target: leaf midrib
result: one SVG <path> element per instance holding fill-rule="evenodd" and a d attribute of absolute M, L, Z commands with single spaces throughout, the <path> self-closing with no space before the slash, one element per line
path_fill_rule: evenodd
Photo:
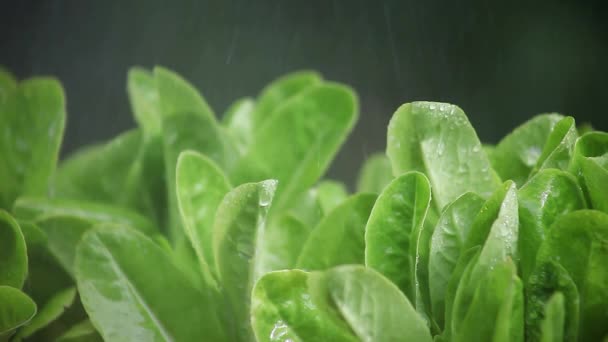
<path fill-rule="evenodd" d="M 103 248 L 103 252 L 106 254 L 115 273 L 124 279 L 127 286 L 130 291 L 135 298 L 155 325 L 157 330 L 166 341 L 170 342 L 174 341 L 174 339 L 161 322 L 152 309 L 148 304 L 143 298 L 135 286 L 127 275 L 122 269 L 119 264 L 110 251 L 108 247 L 103 240 L 98 237 L 97 238 L 98 241 Z"/>

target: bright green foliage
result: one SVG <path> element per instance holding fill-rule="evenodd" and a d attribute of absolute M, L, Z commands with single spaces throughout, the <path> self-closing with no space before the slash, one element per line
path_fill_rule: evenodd
<path fill-rule="evenodd" d="M 563 330 L 565 317 L 564 296 L 557 291 L 549 300 L 545 306 L 544 315 L 544 319 L 541 326 L 542 335 L 541 340 L 543 342 L 554 342 L 563 341 Z"/>
<path fill-rule="evenodd" d="M 201 267 L 201 271 L 208 281 L 213 282 L 216 275 L 212 242 L 215 213 L 223 198 L 231 189 L 231 185 L 220 168 L 214 162 L 202 155 L 192 151 L 186 151 L 181 153 L 178 159 L 176 172 L 177 198 L 184 230 L 194 250 Z"/>
<path fill-rule="evenodd" d="M 252 306 L 251 311 L 252 325 L 257 341 L 263 342 L 292 340 L 293 341 L 334 341 L 339 342 L 346 341 L 353 342 L 357 340 L 346 323 L 341 320 L 337 313 L 331 310 L 326 310 L 313 300 L 311 285 L 319 275 L 315 273 L 310 273 L 299 270 L 285 270 L 272 272 L 265 275 L 257 282 L 252 295 Z"/>
<path fill-rule="evenodd" d="M 574 118 L 570 117 L 566 117 L 555 124 L 545 144 L 542 152 L 536 164 L 535 170 L 541 169 L 552 168 L 567 170 L 578 135 L 575 124 Z"/>
<path fill-rule="evenodd" d="M 366 160 L 360 171 L 357 181 L 357 191 L 362 192 L 381 193 L 385 186 L 394 178 L 393 176 L 391 163 L 386 155 L 378 153 L 373 155 L 366 159 Z"/>
<path fill-rule="evenodd" d="M 365 226 L 377 196 L 363 193 L 354 195 L 330 212 L 311 232 L 302 250 L 297 262 L 297 267 L 306 270 L 322 270 L 342 264 L 365 264 Z"/>
<path fill-rule="evenodd" d="M 495 145 L 482 144 L 462 109 L 454 105 L 430 102 L 406 103 L 397 109 L 388 125 L 386 153 L 374 153 L 362 164 L 354 194 L 341 182 L 323 177 L 357 120 L 359 103 L 353 90 L 310 71 L 295 72 L 273 81 L 256 96 L 237 99 L 219 119 L 196 87 L 174 72 L 159 66 L 150 71 L 136 66 L 128 72 L 126 89 L 137 127 L 105 142 L 81 149 L 56 166 L 65 120 L 65 101 L 62 88 L 55 80 L 41 77 L 20 82 L 0 68 L 0 341 L 192 341 L 231 342 L 270 341 L 298 342 L 489 341 L 599 341 L 608 337 L 608 133 L 577 128 L 573 117 L 545 113 L 528 120 Z"/>
<path fill-rule="evenodd" d="M 520 240 L 518 244 L 518 249 L 522 277 L 525 281 L 534 268 L 537 250 L 547 234 L 552 223 L 561 215 L 586 207 L 584 197 L 581 189 L 573 176 L 565 172 L 553 169 L 545 169 L 533 176 L 518 192 L 520 227 Z"/>
<path fill-rule="evenodd" d="M 537 164 L 540 158 L 547 140 L 557 122 L 563 118 L 558 114 L 542 114 L 533 118 L 516 128 L 499 142 L 489 155 L 492 166 L 501 178 L 505 180 L 512 180 L 520 187 L 528 178 L 530 173 Z"/>
<path fill-rule="evenodd" d="M 307 273 L 297 270 L 274 272 L 265 275 L 258 283 L 253 291 L 252 321 L 258 341 L 386 341 L 404 340 L 421 341 L 431 341 L 431 335 L 423 320 L 396 286 L 378 273 L 362 266 L 341 266 L 322 272 Z"/>
<path fill-rule="evenodd" d="M 446 207 L 438 221 L 433 233 L 430 247 L 429 270 L 429 282 L 432 310 L 434 318 L 441 327 L 442 327 L 445 313 L 445 300 L 448 283 L 453 274 L 460 256 L 464 253 L 464 241 L 466 241 L 474 219 L 480 210 L 484 202 L 482 198 L 472 192 L 467 192 Z"/>
<path fill-rule="evenodd" d="M 490 163 L 473 128 L 462 110 L 456 106 L 442 103 L 424 102 L 415 102 L 409 104 L 405 104 L 398 108 L 390 122 L 387 135 L 387 154 L 392 163 L 394 176 L 397 176 L 405 172 L 415 170 L 422 172 L 427 176 L 433 189 L 433 197 L 436 207 L 440 210 L 465 192 L 469 191 L 477 193 L 485 197 L 489 196 L 499 184 L 498 178 L 490 166 Z"/>
<path fill-rule="evenodd" d="M 256 281 L 265 273 L 271 270 L 264 264 L 265 258 L 263 252 L 265 239 L 270 237 L 266 236 L 265 231 L 266 216 L 274 195 L 277 184 L 275 180 L 268 180 L 258 183 L 249 183 L 241 185 L 226 195 L 218 209 L 214 226 L 213 245 L 218 274 L 222 283 L 232 285 L 225 289 L 225 296 L 235 322 L 236 336 L 241 340 L 246 340 L 251 334 L 249 320 L 249 307 L 251 291 Z"/>
<path fill-rule="evenodd" d="M 0 157 L 0 208 L 10 209 L 15 199 L 21 195 L 47 196 L 49 192 L 49 182 L 56 165 L 65 124 L 65 100 L 63 90 L 58 80 L 47 78 L 33 78 L 15 85 L 10 79 L 10 74 L 0 77 Z"/>
<path fill-rule="evenodd" d="M 384 190 L 380 195 L 373 208 L 365 229 L 365 262 L 366 266 L 376 269 L 398 286 L 403 293 L 412 301 L 415 296 L 414 268 L 416 263 L 416 248 L 419 236 L 423 226 L 431 198 L 430 186 L 426 177 L 418 172 L 410 172 L 394 179 Z"/>
<path fill-rule="evenodd" d="M 324 83 L 306 89 L 291 98 L 276 110 L 255 133 L 249 146 L 231 174 L 231 179 L 235 184 L 273 178 L 279 181 L 275 200 L 271 211 L 281 212 L 294 205 L 294 201 L 318 180 L 325 171 L 357 119 L 358 111 L 358 103 L 352 90 L 342 85 L 330 83 Z"/>
<path fill-rule="evenodd" d="M 557 219 L 551 227 L 546 240 L 542 245 L 538 253 L 537 263 L 553 262 L 559 263 L 570 276 L 579 293 L 579 328 L 578 339 L 585 341 L 599 340 L 608 333 L 608 327 L 603 323 L 608 321 L 608 287 L 608 268 L 605 263 L 608 258 L 608 214 L 593 210 L 581 210 L 564 215 Z"/>
<path fill-rule="evenodd" d="M 572 159 L 570 163 L 569 171 L 576 175 L 588 198 L 592 207 L 608 213 L 608 193 L 605 189 L 608 181 L 608 133 L 602 132 L 590 132 L 578 139 L 575 146 Z"/>
<path fill-rule="evenodd" d="M 127 227 L 101 226 L 85 234 L 78 247 L 75 265 L 78 287 L 84 306 L 89 314 L 93 323 L 105 340 L 118 341 L 149 340 L 200 340 L 205 337 L 214 340 L 221 340 L 225 338 L 218 321 L 217 314 L 207 302 L 206 295 L 194 287 L 188 280 L 175 266 L 167 253 L 142 234 Z"/>

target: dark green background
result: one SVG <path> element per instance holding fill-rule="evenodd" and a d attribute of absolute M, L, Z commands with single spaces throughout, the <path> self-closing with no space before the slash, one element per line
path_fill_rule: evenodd
<path fill-rule="evenodd" d="M 239 1 L 141 1 L 15 1 L 2 4 L 0 15 L 0 62 L 22 78 L 39 74 L 53 74 L 63 81 L 68 97 L 68 124 L 64 147 L 65 154 L 84 144 L 106 139 L 133 126 L 125 91 L 126 71 L 132 65 L 152 66 L 158 64 L 174 69 L 194 83 L 220 115 L 232 100 L 238 97 L 257 94 L 261 87 L 281 74 L 298 69 L 317 69 L 327 78 L 351 84 L 360 95 L 361 115 L 358 125 L 330 171 L 330 176 L 352 182 L 363 157 L 384 148 L 386 126 L 393 111 L 402 103 L 417 100 L 445 101 L 457 104 L 465 110 L 483 141 L 495 142 L 519 123 L 537 113 L 555 111 L 575 116 L 579 122 L 589 121 L 602 130 L 608 130 L 608 115 L 605 104 L 608 87 L 608 21 L 603 2 L 569 1 L 492 2 L 488 1 Z"/>

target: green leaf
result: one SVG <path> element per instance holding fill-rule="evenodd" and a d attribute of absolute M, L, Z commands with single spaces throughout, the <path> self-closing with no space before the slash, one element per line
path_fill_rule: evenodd
<path fill-rule="evenodd" d="M 354 92 L 349 88 L 337 84 L 327 83 L 306 89 L 277 108 L 275 113 L 256 132 L 248 149 L 229 178 L 236 184 L 274 178 L 280 182 L 271 212 L 283 212 L 294 205 L 296 200 L 310 188 L 326 170 L 329 164 L 355 123 L 358 114 L 358 106 Z"/>
<path fill-rule="evenodd" d="M 237 155 L 232 143 L 216 120 L 215 115 L 204 99 L 193 86 L 176 74 L 164 68 L 156 67 L 154 73 L 161 106 L 161 114 L 163 141 L 163 147 L 165 163 L 170 225 L 170 237 L 177 242 L 183 239 L 180 224 L 180 220 L 176 194 L 176 166 L 179 154 L 183 151 L 193 150 L 204 154 L 223 168 L 229 169 Z"/>
<path fill-rule="evenodd" d="M 365 264 L 365 226 L 376 199 L 376 194 L 357 194 L 350 197 L 323 218 L 310 234 L 297 261 L 297 267 L 307 270 L 322 270 L 332 267 L 345 264 Z"/>
<path fill-rule="evenodd" d="M 409 172 L 396 178 L 382 191 L 371 212 L 365 230 L 365 264 L 381 273 L 398 286 L 405 295 L 413 301 L 415 297 L 415 268 L 418 237 L 422 228 L 431 200 L 431 192 L 429 182 L 425 176 L 418 172 Z"/>
<path fill-rule="evenodd" d="M 591 132 L 580 137 L 576 142 L 569 171 L 578 177 L 579 182 L 589 199 L 592 208 L 608 213 L 608 194 L 605 190 L 608 179 L 608 133 L 602 132 Z"/>
<path fill-rule="evenodd" d="M 580 187 L 573 176 L 566 172 L 553 169 L 543 169 L 522 186 L 518 192 L 520 227 L 518 249 L 520 259 L 520 272 L 524 283 L 534 268 L 537 252 L 551 225 L 560 215 L 576 210 L 585 208 L 585 199 Z"/>
<path fill-rule="evenodd" d="M 36 305 L 26 294 L 15 288 L 1 285 L 0 288 L 0 309 L 0 335 L 6 333 L 23 325 L 32 319 L 36 313 Z"/>
<path fill-rule="evenodd" d="M 464 313 L 455 312 L 455 304 L 457 300 L 461 303 L 467 303 L 467 301 L 463 301 L 460 297 L 464 295 L 469 296 L 468 301 L 471 302 L 472 291 L 458 291 L 462 288 L 466 288 L 466 287 L 470 281 L 472 271 L 478 259 L 481 250 L 481 246 L 476 246 L 464 251 L 459 258 L 446 290 L 445 301 L 445 328 L 443 332 L 442 339 L 445 341 L 451 341 L 454 333 L 454 322 L 457 320 L 461 320 Z"/>
<path fill-rule="evenodd" d="M 302 249 L 305 244 L 312 229 L 306 226 L 300 221 L 292 215 L 287 215 L 267 223 L 264 235 L 263 246 L 258 247 L 261 253 L 258 256 L 261 264 L 265 265 L 265 269 L 270 271 L 295 268 Z"/>
<path fill-rule="evenodd" d="M 432 310 L 435 321 L 442 327 L 444 323 L 446 290 L 451 277 L 455 270 L 459 258 L 464 252 L 464 243 L 467 239 L 471 225 L 482 206 L 484 201 L 481 197 L 473 193 L 467 192 L 446 207 L 439 219 L 432 236 L 429 259 L 429 282 Z"/>
<path fill-rule="evenodd" d="M 216 211 L 225 195 L 230 191 L 232 187 L 222 171 L 212 160 L 194 151 L 186 151 L 181 153 L 178 159 L 176 174 L 178 207 L 180 212 L 185 232 L 194 250 L 201 268 L 202 273 L 208 283 L 214 284 L 216 275 L 213 247 L 213 227 Z"/>
<path fill-rule="evenodd" d="M 432 341 L 431 335 L 424 320 L 420 317 L 413 307 L 397 286 L 372 269 L 354 265 L 347 265 L 334 268 L 324 273 L 317 287 L 321 293 L 316 295 L 330 302 L 331 307 L 335 307 L 361 341 L 371 342 L 376 341 L 396 341 L 401 340 L 424 341 Z"/>
<path fill-rule="evenodd" d="M 511 260 L 517 260 L 517 248 L 519 232 L 519 223 L 517 194 L 515 186 L 512 182 L 506 182 L 506 191 L 499 207 L 497 215 L 489 227 L 489 231 L 482 247 L 477 264 L 474 269 L 472 275 L 473 280 L 497 266 L 497 264 Z M 488 209 L 487 204 L 493 204 L 490 199 L 482 208 L 478 217 L 483 215 L 484 210 Z M 476 219 L 472 228 L 476 229 L 475 225 L 481 223 Z M 480 231 L 478 230 L 471 232 L 470 236 Z M 497 191 L 500 194 L 502 189 Z M 489 211 L 494 211 L 490 208 Z M 473 246 L 469 245 L 469 248 Z"/>
<path fill-rule="evenodd" d="M 197 290 L 177 268 L 166 252 L 144 235 L 127 227 L 113 227 L 107 226 L 91 230 L 84 235 L 77 248 L 76 263 L 76 274 L 78 289 L 85 308 L 91 320 L 105 340 L 118 341 L 151 340 L 179 341 L 200 340 L 206 339 L 216 341 L 225 340 L 213 303 L 209 303 L 209 297 Z"/>
<path fill-rule="evenodd" d="M 330 212 L 341 203 L 348 198 L 348 192 L 345 185 L 337 181 L 329 180 L 322 181 L 314 188 L 317 194 L 317 198 L 322 211 L 325 215 Z"/>
<path fill-rule="evenodd" d="M 274 195 L 276 184 L 276 180 L 267 180 L 259 183 L 249 183 L 238 186 L 226 195 L 217 210 L 213 230 L 213 244 L 218 273 L 221 283 L 227 285 L 224 291 L 228 306 L 232 311 L 232 316 L 236 324 L 234 328 L 239 340 L 245 340 L 253 338 L 249 319 L 250 297 L 253 286 L 258 279 L 269 270 L 269 265 L 262 264 L 264 259 L 260 255 L 264 253 L 265 227 L 266 216 Z"/>
<path fill-rule="evenodd" d="M 553 261 L 538 263 L 534 271 L 530 276 L 526 285 L 526 301 L 525 324 L 526 340 L 531 341 L 540 341 L 543 335 L 543 322 L 547 316 L 547 304 L 556 293 L 561 293 L 564 298 L 564 302 L 563 306 L 564 316 L 562 328 L 563 340 L 572 342 L 578 341 L 580 301 L 579 290 L 566 270 L 560 265 Z"/>
<path fill-rule="evenodd" d="M 232 138 L 240 153 L 243 153 L 251 140 L 253 133 L 253 112 L 255 108 L 255 101 L 250 98 L 243 98 L 234 102 L 227 110 L 222 119 L 222 123 L 228 133 Z"/>
<path fill-rule="evenodd" d="M 12 216 L 0 208 L 0 285 L 5 285 L 14 287 L 19 289 L 23 286 L 27 273 L 27 265 L 28 261 L 24 237 L 18 224 Z"/>
<path fill-rule="evenodd" d="M 73 326 L 56 340 L 56 342 L 103 342 L 101 337 L 89 320 L 86 320 Z"/>
<path fill-rule="evenodd" d="M 151 235 L 158 233 L 156 226 L 148 219 L 128 209 L 117 206 L 72 200 L 55 199 L 33 198 L 26 197 L 17 200 L 13 211 L 18 219 L 30 221 L 35 221 L 42 220 L 48 217 L 57 216 L 73 217 L 93 223 L 104 223 L 129 226 L 134 228 L 146 234 Z"/>
<path fill-rule="evenodd" d="M 605 263 L 608 257 L 608 214 L 592 210 L 580 210 L 559 217 L 550 228 L 548 236 L 538 252 L 537 263 L 552 261 L 561 264 L 565 270 L 570 275 L 580 294 L 580 321 L 579 340 L 590 341 L 599 340 L 608 333 L 608 327 L 603 323 L 608 321 L 608 286 L 608 269 Z"/>
<path fill-rule="evenodd" d="M 425 173 L 429 180 L 432 188 L 434 201 L 439 211 L 462 194 L 468 191 L 474 192 L 484 197 L 489 196 L 500 184 L 498 178 L 490 166 L 488 159 L 474 130 L 463 111 L 456 106 L 442 103 L 424 102 L 415 102 L 402 105 L 395 113 L 390 121 L 388 129 L 387 154 L 392 163 L 393 174 L 397 176 L 408 171 L 416 170 Z"/>
<path fill-rule="evenodd" d="M 524 341 L 524 311 L 524 294 L 522 280 L 516 276 L 515 268 L 513 274 L 511 287 L 509 287 L 499 309 L 498 315 L 494 332 L 493 341 L 496 342 L 501 342 Z"/>
<path fill-rule="evenodd" d="M 482 207 L 474 222 L 465 245 L 466 250 L 477 246 L 481 246 L 480 254 L 470 261 L 464 270 L 453 298 L 453 303 L 446 304 L 446 310 L 452 310 L 446 317 L 445 325 L 450 325 L 448 334 L 457 340 L 490 340 L 493 335 L 499 309 L 503 299 L 507 299 L 506 293 L 509 282 L 505 279 L 512 276 L 516 276 L 515 266 L 511 260 L 516 258 L 516 250 L 518 238 L 518 209 L 516 189 L 514 183 L 509 181 L 496 191 L 492 196 Z M 478 332 L 474 331 L 475 320 L 479 319 L 474 312 L 478 310 L 487 312 L 489 321 Z M 453 285 L 451 279 L 448 285 L 448 292 Z M 469 320 L 466 316 L 470 314 L 476 318 Z M 494 279 L 498 284 L 493 284 Z M 478 298 L 479 302 L 474 301 Z"/>
<path fill-rule="evenodd" d="M 57 260 L 70 276 L 74 277 L 74 262 L 77 245 L 84 233 L 92 227 L 93 223 L 78 217 L 68 216 L 49 216 L 35 222 L 44 232 L 47 238 L 47 248 Z"/>
<path fill-rule="evenodd" d="M 519 326 L 523 334 L 523 317 L 512 313 L 524 305 L 519 301 L 523 300 L 521 281 L 517 278 L 515 265 L 509 260 L 496 263 L 494 268 L 490 269 L 479 277 L 475 277 L 472 273 L 468 282 L 461 282 L 456 297 L 452 324 L 453 334 L 453 341 L 523 341 L 523 336 L 516 330 L 511 330 Z M 462 291 L 469 292 L 466 296 L 461 295 Z"/>
<path fill-rule="evenodd" d="M 503 180 L 511 179 L 520 187 L 527 180 L 534 167 L 537 165 L 543 154 L 543 148 L 547 147 L 545 158 L 553 149 L 549 147 L 558 145 L 560 141 L 554 141 L 554 143 L 547 145 L 547 141 L 554 127 L 564 116 L 557 114 L 543 114 L 538 115 L 519 126 L 497 144 L 491 155 L 491 159 L 492 166 Z"/>
<path fill-rule="evenodd" d="M 545 305 L 544 314 L 544 319 L 541 324 L 541 342 L 560 342 L 564 341 L 563 337 L 564 333 L 565 311 L 564 304 L 565 300 L 563 294 L 557 292 L 551 296 Z"/>
<path fill-rule="evenodd" d="M 59 292 L 51 298 L 29 322 L 29 323 L 22 328 L 15 337 L 16 342 L 22 339 L 25 339 L 31 336 L 36 332 L 45 327 L 62 315 L 66 309 L 72 305 L 76 296 L 76 288 L 72 287 Z"/>
<path fill-rule="evenodd" d="M 251 316 L 252 327 L 255 333 L 256 340 L 260 342 L 281 341 L 306 342 L 320 341 L 353 342 L 358 341 L 344 321 L 340 319 L 336 313 L 324 310 L 324 306 L 319 307 L 313 300 L 310 288 L 311 278 L 318 278 L 319 274 L 306 272 L 299 270 L 287 270 L 267 273 L 256 283 L 252 293 Z"/>
<path fill-rule="evenodd" d="M 484 204 L 475 218 L 469 230 L 469 233 L 464 245 L 464 249 L 469 249 L 475 246 L 484 246 L 493 226 L 502 214 L 512 215 L 514 210 L 517 214 L 517 195 L 515 185 L 513 181 L 507 181 L 499 188 L 491 196 Z M 518 217 L 514 217 L 504 217 L 499 221 L 504 223 L 505 219 L 513 219 L 514 221 L 509 222 L 509 227 L 515 228 L 513 223 L 517 224 Z M 513 245 L 508 249 L 512 250 L 517 245 Z"/>
<path fill-rule="evenodd" d="M 56 258 L 51 254 L 48 248 L 48 239 L 45 233 L 36 225 L 30 222 L 18 221 L 25 239 L 27 250 L 27 277 L 23 289 L 36 303 L 45 303 L 57 293 L 69 287 L 73 286 L 74 280 L 58 262 Z"/>
<path fill-rule="evenodd" d="M 107 143 L 84 148 L 74 154 L 60 165 L 55 180 L 54 197 L 79 200 L 85 200 L 118 204 L 138 209 L 136 200 L 133 199 L 133 192 L 137 192 L 139 172 L 138 168 L 141 168 L 141 161 L 137 157 L 142 145 L 142 133 L 138 130 L 133 130 L 122 134 Z"/>
<path fill-rule="evenodd" d="M 393 178 L 392 168 L 391 163 L 385 153 L 376 153 L 366 159 L 360 171 L 358 176 L 356 188 L 358 192 L 368 192 L 380 194 L 386 185 L 388 185 Z"/>
<path fill-rule="evenodd" d="M 482 150 L 485 152 L 491 162 L 493 159 L 493 154 L 496 148 L 496 146 L 491 144 L 483 143 L 482 144 Z"/>
<path fill-rule="evenodd" d="M 315 188 L 310 188 L 298 197 L 295 202 L 298 204 L 287 210 L 288 214 L 293 216 L 305 225 L 311 229 L 317 225 L 323 216 L 324 214 L 319 202 L 318 193 Z"/>
<path fill-rule="evenodd" d="M 348 192 L 344 184 L 337 181 L 329 180 L 323 180 L 302 194 L 293 202 L 298 204 L 288 209 L 288 214 L 297 219 L 311 229 L 316 226 L 323 217 L 348 198 Z"/>
<path fill-rule="evenodd" d="M 548 137 L 542 152 L 537 162 L 535 170 L 550 168 L 556 168 L 562 170 L 567 170 L 571 159 L 575 143 L 578 137 L 577 129 L 576 128 L 574 118 L 570 117 L 565 117 L 556 123 Z"/>
<path fill-rule="evenodd" d="M 258 341 L 398 341 L 402 340 L 423 341 L 432 341 L 431 335 L 423 320 L 396 286 L 374 270 L 360 266 L 339 266 L 326 271 L 309 273 L 298 270 L 281 271 L 268 273 L 260 279 L 254 288 L 252 301 L 252 323 Z"/>
<path fill-rule="evenodd" d="M 63 90 L 60 84 L 57 80 L 49 78 L 33 78 L 20 83 L 16 90 L 10 92 L 6 99 L 0 101 L 0 126 L 2 130 L 0 137 L 0 179 L 0 208 L 9 209 L 17 197 L 21 195 L 43 196 L 48 194 L 48 186 L 50 178 L 56 167 L 59 151 L 65 124 L 65 102 Z"/>
<path fill-rule="evenodd" d="M 428 323 L 431 328 L 432 333 L 439 332 L 439 328 L 432 316 L 429 283 L 429 270 L 430 248 L 432 236 L 438 219 L 438 215 L 435 211 L 433 207 L 430 207 L 425 219 L 422 227 L 417 234 L 415 246 L 414 278 L 415 298 L 415 306 L 417 311 Z"/>
<path fill-rule="evenodd" d="M 146 136 L 153 136 L 161 134 L 162 127 L 159 109 L 159 96 L 157 90 L 154 76 L 151 72 L 139 67 L 134 67 L 129 70 L 127 80 L 127 90 L 132 110 L 135 118 L 139 126 L 142 127 L 143 131 Z"/>
<path fill-rule="evenodd" d="M 264 88 L 258 98 L 256 107 L 252 115 L 253 130 L 257 131 L 267 120 L 273 116 L 280 107 L 290 99 L 307 90 L 322 83 L 321 75 L 312 71 L 301 71 L 288 74 L 275 80 Z"/>

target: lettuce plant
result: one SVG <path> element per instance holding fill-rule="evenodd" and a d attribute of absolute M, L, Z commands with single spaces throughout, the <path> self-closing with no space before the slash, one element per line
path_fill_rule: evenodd
<path fill-rule="evenodd" d="M 338 181 L 321 178 L 357 120 L 358 104 L 354 90 L 307 71 L 290 74 L 271 83 L 255 98 L 237 99 L 220 120 L 195 88 L 171 71 L 157 66 L 152 71 L 134 67 L 128 74 L 127 91 L 138 127 L 109 141 L 81 149 L 57 165 L 57 158 L 65 122 L 65 99 L 59 82 L 42 77 L 18 82 L 7 71 L 0 72 L 0 326 L 0 341 L 370 341 L 600 341 L 608 336 L 608 173 L 608 133 L 589 130 L 579 134 L 573 118 L 555 114 L 538 115 L 520 126 L 494 146 L 482 145 L 463 111 L 455 105 L 429 102 L 407 103 L 397 109 L 388 126 L 386 153 L 370 156 L 361 170 L 354 194 Z"/>

